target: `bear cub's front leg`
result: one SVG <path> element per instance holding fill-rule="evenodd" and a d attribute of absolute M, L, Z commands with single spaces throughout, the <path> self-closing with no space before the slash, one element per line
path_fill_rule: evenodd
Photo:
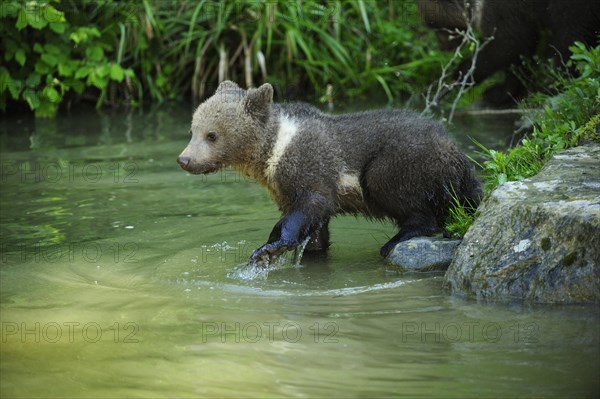
<path fill-rule="evenodd" d="M 253 265 L 265 267 L 277 257 L 289 250 L 295 249 L 299 245 L 310 235 L 317 231 L 322 226 L 323 222 L 314 222 L 312 218 L 302 210 L 294 210 L 283 217 L 274 227 L 266 244 L 254 251 L 247 265 Z"/>

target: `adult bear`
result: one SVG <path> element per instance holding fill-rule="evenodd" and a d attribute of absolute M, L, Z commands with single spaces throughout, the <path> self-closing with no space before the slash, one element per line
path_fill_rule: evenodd
<path fill-rule="evenodd" d="M 445 50 L 450 50 L 456 47 L 458 39 L 450 39 L 448 30 L 465 30 L 469 19 L 473 20 L 474 27 L 486 37 L 494 36 L 493 40 L 480 52 L 474 76 L 475 83 L 480 83 L 498 71 L 504 70 L 506 74 L 505 83 L 486 92 L 484 99 L 492 105 L 507 105 L 522 97 L 525 93 L 524 87 L 515 75 L 509 71 L 510 65 L 518 63 L 521 57 L 531 57 L 539 50 L 541 34 L 548 30 L 549 36 L 548 46 L 542 50 L 545 56 L 556 58 L 557 65 L 563 65 L 570 55 L 568 47 L 576 41 L 581 41 L 592 46 L 596 45 L 600 31 L 600 1 L 592 0 L 418 0 L 418 6 L 425 23 L 435 30 L 441 47 Z M 466 71 L 470 65 L 470 60 L 463 62 L 459 70 Z"/>

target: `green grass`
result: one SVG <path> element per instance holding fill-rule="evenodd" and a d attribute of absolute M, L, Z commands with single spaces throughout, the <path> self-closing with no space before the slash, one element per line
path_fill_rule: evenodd
<path fill-rule="evenodd" d="M 446 232 L 450 234 L 451 237 L 456 238 L 461 238 L 472 224 L 477 215 L 475 206 L 471 203 L 463 204 L 453 190 L 451 192 L 451 205 L 445 226 Z"/>

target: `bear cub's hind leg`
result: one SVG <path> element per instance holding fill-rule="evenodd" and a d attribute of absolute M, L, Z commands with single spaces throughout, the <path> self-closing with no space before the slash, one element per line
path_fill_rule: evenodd
<path fill-rule="evenodd" d="M 396 245 L 397 244 L 415 237 L 424 236 L 430 236 L 437 232 L 439 228 L 434 217 L 432 216 L 418 215 L 420 216 L 414 216 L 402 223 L 401 226 L 400 231 L 381 248 L 380 255 L 386 258 Z"/>
<path fill-rule="evenodd" d="M 318 229 L 311 234 L 310 239 L 305 249 L 305 253 L 310 254 L 317 254 L 315 255 L 326 253 L 330 245 L 329 236 L 329 230 L 328 228 L 329 220 L 326 220 L 319 229 Z"/>

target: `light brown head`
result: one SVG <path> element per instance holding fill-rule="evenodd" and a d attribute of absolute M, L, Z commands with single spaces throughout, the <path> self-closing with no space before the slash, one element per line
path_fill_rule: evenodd
<path fill-rule="evenodd" d="M 226 166 L 243 164 L 246 159 L 252 156 L 251 151 L 256 151 L 255 146 L 269 119 L 273 95 L 273 87 L 267 83 L 256 89 L 243 90 L 232 81 L 224 81 L 219 86 L 214 95 L 201 104 L 194 113 L 190 133 L 192 137 L 189 143 L 177 159 L 180 166 L 185 170 L 194 174 L 205 174 L 214 172 Z"/>

